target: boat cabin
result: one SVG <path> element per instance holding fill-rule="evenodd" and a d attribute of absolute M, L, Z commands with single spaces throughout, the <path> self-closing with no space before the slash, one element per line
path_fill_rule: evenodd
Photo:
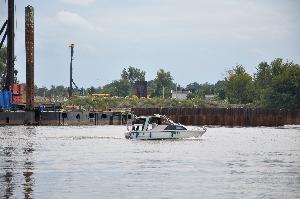
<path fill-rule="evenodd" d="M 186 128 L 181 125 L 178 125 L 171 120 L 164 116 L 160 115 L 156 115 L 152 116 L 141 116 L 136 118 L 132 123 L 132 130 L 135 131 L 141 131 L 150 130 L 155 128 L 159 128 L 161 130 L 186 130 Z"/>

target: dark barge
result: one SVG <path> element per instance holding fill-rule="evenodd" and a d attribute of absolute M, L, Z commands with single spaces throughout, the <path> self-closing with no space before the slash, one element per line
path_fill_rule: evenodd
<path fill-rule="evenodd" d="M 130 112 L 117 112 L 111 111 L 95 112 L 81 111 L 63 112 L 47 111 L 49 112 L 31 111 L 18 111 L 16 112 L 0 112 L 0 125 L 31 125 L 54 126 L 67 126 L 90 125 L 88 126 L 97 125 L 124 125 L 131 121 L 133 117 Z"/>

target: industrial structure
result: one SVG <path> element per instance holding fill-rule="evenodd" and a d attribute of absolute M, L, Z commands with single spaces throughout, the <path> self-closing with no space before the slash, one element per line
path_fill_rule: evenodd
<path fill-rule="evenodd" d="M 14 0 L 8 0 L 8 10 L 7 29 L 6 28 L 7 36 L 7 70 L 5 82 L 5 89 L 8 90 L 9 90 L 11 85 L 15 83 L 14 80 L 14 63 L 15 59 L 14 46 L 14 37 L 15 33 L 14 26 L 15 13 L 14 6 Z"/>
<path fill-rule="evenodd" d="M 0 92 L 0 125 L 109 125 L 124 124 L 132 118 L 131 113 L 127 112 L 113 111 L 100 111 L 96 112 L 76 111 L 62 111 L 60 105 L 54 104 L 40 104 L 34 101 L 35 92 L 34 89 L 34 66 L 35 68 L 34 59 L 34 8 L 28 5 L 25 9 L 25 36 L 26 58 L 26 86 L 23 84 L 16 84 L 15 79 L 15 71 L 14 64 L 15 60 L 14 47 L 14 21 L 15 9 L 14 0 L 7 0 L 8 10 L 8 17 L 3 24 L 0 30 L 1 36 L 2 36 L 0 46 L 2 49 L 5 39 L 7 42 L 7 69 L 4 83 Z M 70 80 L 69 97 L 72 97 L 73 93 L 73 86 L 78 89 L 78 88 L 73 79 L 72 72 L 73 68 L 74 44 L 71 44 Z M 26 104 L 23 103 L 23 98 L 26 93 Z"/>
<path fill-rule="evenodd" d="M 73 79 L 73 70 L 74 50 L 75 45 L 73 44 L 72 44 L 68 47 L 70 47 L 71 51 L 70 69 L 70 77 L 69 92 L 69 97 L 70 99 L 73 95 L 73 84 L 77 90 L 78 88 L 78 87 L 75 83 Z"/>
<path fill-rule="evenodd" d="M 142 97 L 147 98 L 147 81 L 136 81 L 134 85 L 135 91 L 136 96 L 140 98 Z"/>
<path fill-rule="evenodd" d="M 191 92 L 189 90 L 179 89 L 181 88 L 176 88 L 176 90 L 171 90 L 171 94 L 173 99 L 176 99 L 183 100 L 187 99 L 188 96 Z"/>
<path fill-rule="evenodd" d="M 15 45 L 14 41 L 15 39 L 15 33 L 14 29 L 15 23 L 15 0 L 8 0 L 7 3 L 8 12 L 8 16 L 3 25 L 1 29 L 1 34 L 5 32 L 1 40 L 1 49 L 6 39 L 8 45 L 6 46 L 7 54 L 6 75 L 5 75 L 2 87 L 2 91 L 0 93 L 0 103 L 1 109 L 5 111 L 9 111 L 13 109 L 13 106 L 17 107 L 17 110 L 21 110 L 26 108 L 27 111 L 34 111 L 34 59 L 34 10 L 32 6 L 27 6 L 25 9 L 25 35 L 26 57 L 26 105 L 23 104 L 25 85 L 23 84 L 17 84 L 16 80 L 16 76 L 17 72 L 15 69 L 15 55 L 14 51 Z"/>
<path fill-rule="evenodd" d="M 1 28 L 0 35 L 2 35 L 0 46 L 2 48 L 6 39 L 7 43 L 6 49 L 7 51 L 7 57 L 6 72 L 2 87 L 2 91 L 0 93 L 0 103 L 1 109 L 11 109 L 12 107 L 12 103 L 20 103 L 22 100 L 24 92 L 24 85 L 22 84 L 16 84 L 16 79 L 15 77 L 17 72 L 15 69 L 15 53 L 14 49 L 15 45 L 14 43 L 15 29 L 14 31 L 15 22 L 14 24 L 15 18 L 15 9 L 14 0 L 8 0 L 7 3 L 8 12 L 8 16 Z"/>
<path fill-rule="evenodd" d="M 30 111 L 34 110 L 34 61 L 34 8 L 31 6 L 27 6 L 25 9 L 25 36 L 26 56 L 26 111 Z"/>

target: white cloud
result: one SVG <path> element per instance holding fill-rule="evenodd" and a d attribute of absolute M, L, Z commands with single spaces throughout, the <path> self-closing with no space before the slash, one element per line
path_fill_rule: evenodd
<path fill-rule="evenodd" d="M 61 2 L 69 4 L 82 5 L 86 5 L 96 2 L 96 0 L 61 0 Z"/>
<path fill-rule="evenodd" d="M 90 30 L 94 29 L 93 25 L 87 20 L 76 13 L 71 12 L 62 10 L 64 11 L 61 11 L 56 14 L 56 16 L 57 20 L 64 25 L 72 27 L 82 28 L 86 28 Z"/>

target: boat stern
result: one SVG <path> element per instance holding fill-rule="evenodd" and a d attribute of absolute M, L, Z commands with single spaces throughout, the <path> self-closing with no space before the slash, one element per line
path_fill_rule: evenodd
<path fill-rule="evenodd" d="M 131 139 L 131 132 L 126 132 L 125 135 L 126 140 L 127 139 Z"/>

